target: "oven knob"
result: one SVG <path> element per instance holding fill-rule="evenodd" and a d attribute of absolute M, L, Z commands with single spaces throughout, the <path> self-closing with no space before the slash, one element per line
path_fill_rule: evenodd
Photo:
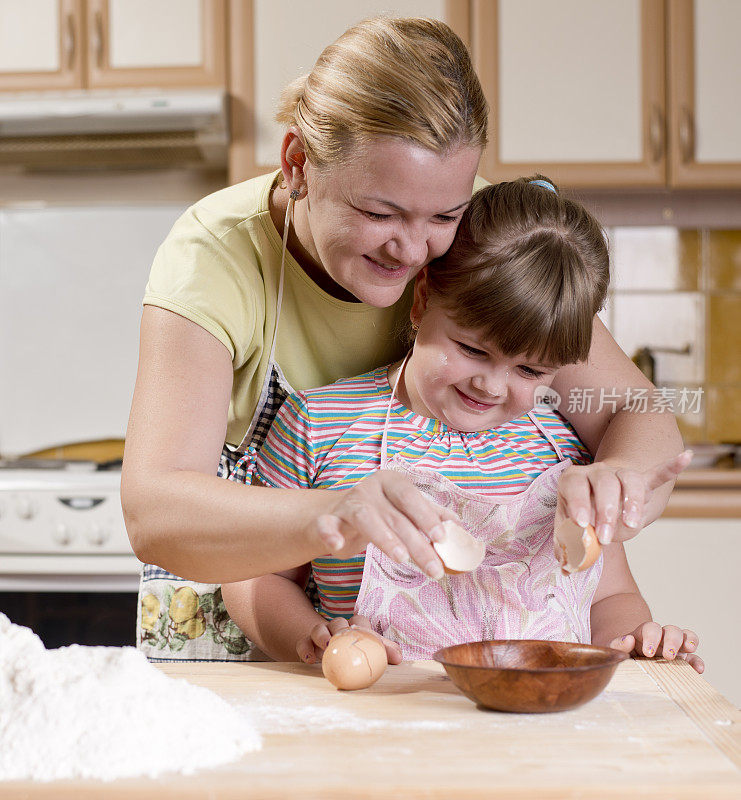
<path fill-rule="evenodd" d="M 19 518 L 24 519 L 30 519 L 34 517 L 36 513 L 35 505 L 29 499 L 24 497 L 19 497 L 16 502 L 16 512 Z"/>
<path fill-rule="evenodd" d="M 72 533 L 69 527 L 65 523 L 60 523 L 55 527 L 54 534 L 54 539 L 58 544 L 67 545 L 72 541 Z"/>
<path fill-rule="evenodd" d="M 107 540 L 109 535 L 107 530 L 98 524 L 93 524 L 89 530 L 87 536 L 89 543 L 96 545 L 103 545 Z"/>

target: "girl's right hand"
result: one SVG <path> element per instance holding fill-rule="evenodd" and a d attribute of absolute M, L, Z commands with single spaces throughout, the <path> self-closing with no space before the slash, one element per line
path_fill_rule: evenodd
<path fill-rule="evenodd" d="M 297 654 L 302 662 L 309 664 L 318 663 L 322 658 L 332 636 L 344 629 L 350 627 L 356 627 L 373 633 L 385 646 L 388 664 L 401 664 L 402 658 L 401 650 L 398 644 L 381 636 L 373 631 L 367 618 L 359 615 L 355 615 L 348 620 L 340 617 L 320 623 L 313 628 L 308 636 L 298 641 L 296 647 Z"/>
<path fill-rule="evenodd" d="M 370 541 L 397 563 L 404 564 L 411 558 L 430 578 L 439 579 L 443 574 L 443 565 L 430 542 L 442 540 L 443 533 L 439 526 L 444 520 L 461 521 L 453 511 L 439 506 L 420 492 L 407 477 L 397 472 L 380 469 L 349 489 L 330 493 L 337 497 L 334 507 L 311 523 L 322 542 L 327 546 L 331 555 L 337 558 L 347 558 L 362 552 Z"/>

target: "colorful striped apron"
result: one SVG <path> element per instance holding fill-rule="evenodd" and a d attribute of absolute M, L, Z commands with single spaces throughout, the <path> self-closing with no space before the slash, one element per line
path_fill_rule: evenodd
<path fill-rule="evenodd" d="M 453 509 L 461 518 L 467 531 L 486 543 L 485 559 L 475 571 L 432 580 L 411 564 L 398 565 L 373 544 L 368 545 L 355 613 L 369 618 L 374 631 L 399 643 L 404 660 L 429 659 L 436 650 L 454 644 L 492 639 L 543 639 L 591 643 L 590 613 L 592 600 L 602 573 L 602 556 L 589 570 L 564 576 L 553 551 L 553 531 L 559 475 L 571 462 L 532 413 L 527 415 L 553 448 L 560 462 L 540 474 L 525 490 L 515 495 L 486 496 L 460 487 L 435 470 L 421 468 L 397 456 L 388 457 L 387 438 L 391 408 L 389 404 L 382 440 L 381 468 L 401 472 L 437 504 Z M 393 399 L 403 365 L 392 392 Z"/>

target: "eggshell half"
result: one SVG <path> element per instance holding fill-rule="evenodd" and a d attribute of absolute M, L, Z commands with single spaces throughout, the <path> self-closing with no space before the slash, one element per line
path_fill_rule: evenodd
<path fill-rule="evenodd" d="M 600 555 L 601 547 L 594 529 L 590 524 L 583 528 L 568 518 L 556 528 L 554 534 L 557 555 L 564 573 L 571 573 L 585 570 L 592 566 Z"/>
<path fill-rule="evenodd" d="M 332 636 L 323 655 L 322 668 L 324 676 L 336 687 L 343 690 L 355 690 L 369 687 L 384 674 L 387 664 L 386 649 L 379 636 L 370 631 L 354 628 L 346 628 Z"/>
<path fill-rule="evenodd" d="M 482 563 L 485 553 L 485 543 L 475 538 L 459 525 L 451 521 L 447 520 L 441 523 L 445 535 L 442 541 L 433 542 L 433 546 L 442 561 L 445 572 L 449 574 L 458 574 L 473 571 Z"/>

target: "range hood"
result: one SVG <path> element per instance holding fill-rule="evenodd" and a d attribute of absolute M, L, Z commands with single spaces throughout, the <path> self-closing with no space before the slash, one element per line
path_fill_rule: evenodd
<path fill-rule="evenodd" d="M 0 98 L 0 164 L 64 168 L 80 166 L 201 164 L 226 164 L 228 138 L 226 93 L 216 89 L 158 91 L 136 90 L 23 93 Z"/>

